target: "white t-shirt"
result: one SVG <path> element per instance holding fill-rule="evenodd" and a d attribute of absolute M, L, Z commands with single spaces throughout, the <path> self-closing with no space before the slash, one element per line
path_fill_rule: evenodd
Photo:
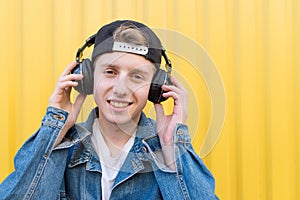
<path fill-rule="evenodd" d="M 113 185 L 117 175 L 129 152 L 134 142 L 135 134 L 135 132 L 131 138 L 126 142 L 119 155 L 115 157 L 112 157 L 109 149 L 106 143 L 100 130 L 98 119 L 97 118 L 94 120 L 93 127 L 93 133 L 91 137 L 92 143 L 94 148 L 100 159 L 101 166 L 102 170 L 102 177 L 101 181 L 102 189 L 102 200 L 108 200 L 110 197 Z"/>

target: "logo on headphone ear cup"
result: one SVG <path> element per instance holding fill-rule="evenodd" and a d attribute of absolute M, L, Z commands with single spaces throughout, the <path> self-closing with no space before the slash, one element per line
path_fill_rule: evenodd
<path fill-rule="evenodd" d="M 148 100 L 154 103 L 158 103 L 162 102 L 166 100 L 162 95 L 164 92 L 161 87 L 164 85 L 171 85 L 171 83 L 169 75 L 167 72 L 161 69 L 159 69 L 154 76 L 152 80 L 148 96 Z"/>
<path fill-rule="evenodd" d="M 81 94 L 85 94 L 88 95 L 93 94 L 94 73 L 94 69 L 92 63 L 89 59 L 83 59 L 81 63 L 80 63 L 73 69 L 71 73 L 76 74 L 83 74 L 83 79 L 76 82 L 79 84 L 73 88 Z"/>

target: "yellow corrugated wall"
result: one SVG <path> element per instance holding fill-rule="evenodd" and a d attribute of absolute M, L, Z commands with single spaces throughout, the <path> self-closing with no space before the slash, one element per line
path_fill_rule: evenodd
<path fill-rule="evenodd" d="M 37 130 L 48 103 L 48 99 L 62 70 L 74 59 L 75 53 L 87 37 L 94 33 L 102 25 L 115 19 L 131 18 L 143 22 L 152 27 L 182 34 L 185 38 L 198 44 L 197 49 L 203 48 L 221 77 L 226 97 L 217 99 L 221 104 L 226 103 L 226 115 L 225 122 L 219 120 L 218 125 L 224 125 L 219 139 L 211 152 L 203 159 L 216 178 L 216 191 L 220 198 L 228 200 L 255 199 L 293 200 L 300 199 L 300 128 L 300 95 L 300 0 L 256 0 L 252 1 L 240 0 L 148 0 L 42 0 L 0 0 L 0 22 L 1 90 L 0 107 L 1 111 L 0 158 L 0 182 L 13 170 L 13 157 L 17 150 L 28 137 Z M 182 57 L 174 52 L 170 52 L 174 67 L 174 74 L 184 82 L 190 93 L 189 118 L 194 147 L 199 154 L 206 134 L 213 117 L 214 109 L 220 105 L 214 105 L 214 97 L 206 81 L 211 79 L 196 71 L 187 57 Z M 79 120 L 83 120 L 94 103 L 90 97 L 85 104 Z M 182 46 L 191 55 L 197 56 L 198 51 Z M 146 112 L 153 115 L 153 109 L 148 104 Z M 163 39 L 168 40 L 167 33 Z M 209 63 L 204 61 L 202 65 Z"/>

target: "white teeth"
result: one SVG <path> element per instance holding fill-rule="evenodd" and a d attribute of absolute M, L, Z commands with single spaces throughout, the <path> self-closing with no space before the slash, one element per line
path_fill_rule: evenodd
<path fill-rule="evenodd" d="M 122 102 L 110 101 L 110 104 L 115 107 L 118 108 L 124 108 L 128 106 L 129 104 L 130 103 Z"/>

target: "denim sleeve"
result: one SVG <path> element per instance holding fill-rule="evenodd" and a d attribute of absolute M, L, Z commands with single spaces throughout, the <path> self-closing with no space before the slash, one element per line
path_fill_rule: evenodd
<path fill-rule="evenodd" d="M 38 131 L 27 140 L 19 150 L 15 157 L 14 162 L 15 171 L 8 176 L 0 185 L 0 199 L 56 199 L 60 187 L 63 180 L 63 176 L 65 168 L 68 151 L 67 149 L 61 149 L 53 152 L 55 142 L 59 134 L 67 119 L 68 113 L 53 107 L 48 107 L 46 114 L 43 119 L 41 126 Z"/>
<path fill-rule="evenodd" d="M 166 173 L 160 170 L 155 171 L 156 177 L 161 189 L 163 196 L 167 199 L 179 199 L 178 197 L 181 196 L 180 200 L 181 199 L 189 199 L 210 200 L 214 200 L 219 198 L 215 195 L 215 181 L 213 176 L 200 158 L 194 150 L 192 146 L 190 137 L 187 126 L 183 124 L 177 124 L 174 135 L 173 140 L 175 147 L 175 151 L 176 173 Z M 169 177 L 167 182 L 165 177 Z M 172 185 L 168 184 L 172 182 Z M 171 191 L 170 188 L 174 188 Z"/>
<path fill-rule="evenodd" d="M 194 150 L 192 146 L 190 137 L 187 126 L 183 124 L 177 124 L 177 125 L 174 137 L 175 148 L 176 165 L 177 169 L 177 173 L 180 183 L 188 186 L 187 189 L 189 192 L 191 199 L 218 199 L 215 194 L 215 181 L 213 176 L 201 159 Z"/>

